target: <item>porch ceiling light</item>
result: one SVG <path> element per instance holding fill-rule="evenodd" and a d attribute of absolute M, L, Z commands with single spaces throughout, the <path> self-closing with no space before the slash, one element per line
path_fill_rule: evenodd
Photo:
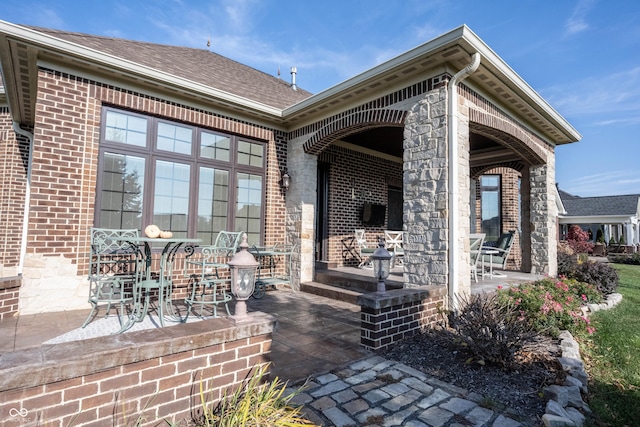
<path fill-rule="evenodd" d="M 373 267 L 374 276 L 377 280 L 377 292 L 382 293 L 386 291 L 386 286 L 385 281 L 388 277 L 390 273 L 390 267 L 392 255 L 385 249 L 385 240 L 380 236 L 378 247 L 371 256 Z"/>
<path fill-rule="evenodd" d="M 242 242 L 240 245 L 240 250 L 234 254 L 232 258 L 228 263 L 230 269 L 231 279 L 231 291 L 237 300 L 236 304 L 234 317 L 236 321 L 241 320 L 247 317 L 246 300 L 250 297 L 254 290 L 256 271 L 259 264 L 251 253 L 248 252 L 247 236 L 244 232 Z"/>

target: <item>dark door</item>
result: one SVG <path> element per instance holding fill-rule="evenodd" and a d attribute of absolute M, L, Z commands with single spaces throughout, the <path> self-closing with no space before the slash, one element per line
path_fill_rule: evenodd
<path fill-rule="evenodd" d="M 392 187 L 388 187 L 388 224 L 387 226 L 389 230 L 402 230 L 403 226 L 403 198 L 402 189 Z"/>
<path fill-rule="evenodd" d="M 327 260 L 328 219 L 328 204 L 329 182 L 329 163 L 318 162 L 317 181 L 317 195 L 316 230 L 316 241 L 315 260 L 320 261 Z"/>

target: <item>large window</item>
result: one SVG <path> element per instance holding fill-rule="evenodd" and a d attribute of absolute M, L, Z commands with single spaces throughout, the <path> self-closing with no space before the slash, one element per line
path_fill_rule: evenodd
<path fill-rule="evenodd" d="M 481 232 L 486 234 L 485 241 L 497 241 L 501 232 L 501 200 L 500 175 L 484 175 L 480 177 L 481 216 Z"/>
<path fill-rule="evenodd" d="M 212 244 L 220 230 L 247 231 L 249 243 L 260 244 L 264 217 L 264 188 L 265 148 L 263 143 L 208 130 L 105 107 L 103 115 L 95 225 L 104 228 L 136 228 L 140 230 L 148 224 L 156 224 L 163 230 L 171 230 L 176 237 L 195 237 L 203 239 L 203 244 Z"/>

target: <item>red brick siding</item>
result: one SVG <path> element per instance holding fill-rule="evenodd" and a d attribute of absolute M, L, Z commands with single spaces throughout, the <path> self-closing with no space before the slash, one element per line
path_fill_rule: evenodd
<path fill-rule="evenodd" d="M 200 389 L 201 383 L 208 403 L 213 404 L 218 401 L 226 390 L 236 388 L 252 370 L 269 362 L 272 323 L 269 319 L 270 328 L 256 323 L 249 327 L 255 329 L 253 333 L 239 332 L 236 339 L 235 327 L 209 330 L 200 326 L 191 326 L 197 331 L 185 332 L 167 342 L 167 334 L 161 330 L 134 332 L 128 340 L 115 343 L 112 339 L 102 345 L 108 349 L 100 351 L 99 346 L 81 342 L 58 344 L 46 355 L 46 363 L 36 363 L 37 357 L 26 358 L 24 364 L 33 364 L 28 375 L 21 372 L 11 374 L 9 365 L 0 365 L 3 372 L 0 390 L 0 410 L 4 426 L 40 425 L 55 426 L 74 426 L 135 425 L 148 426 L 164 424 L 164 418 L 177 424 L 182 420 L 190 420 L 192 416 L 200 412 Z M 86 354 L 86 359 L 75 364 L 67 359 L 80 351 Z M 191 327 L 183 324 L 183 330 Z M 134 422 L 140 416 L 140 424 Z"/>
<path fill-rule="evenodd" d="M 0 280 L 0 321 L 7 318 L 15 316 L 18 312 L 19 293 L 22 279 L 18 277 Z"/>
<path fill-rule="evenodd" d="M 30 216 L 28 249 L 30 253 L 63 255 L 74 260 L 79 266 L 79 274 L 85 274 L 87 269 L 86 254 L 89 248 L 89 230 L 94 221 L 94 210 L 97 173 L 101 107 L 106 104 L 195 125 L 266 141 L 267 149 L 265 220 L 265 243 L 269 244 L 284 240 L 284 196 L 279 189 L 280 172 L 286 165 L 286 144 L 282 135 L 270 129 L 198 109 L 57 72 L 42 69 L 39 74 L 39 93 L 36 106 L 35 147 L 32 198 L 32 211 Z"/>
<path fill-rule="evenodd" d="M 7 107 L 0 107 L 0 167 L 2 171 L 0 175 L 0 263 L 3 267 L 16 270 L 19 263 L 24 213 L 24 203 L 26 191 L 26 183 L 27 171 L 26 154 L 28 150 L 28 142 L 25 137 L 16 135 L 12 128 L 12 121 Z"/>
<path fill-rule="evenodd" d="M 377 237 L 381 235 L 386 227 L 366 227 L 361 223 L 360 214 L 362 207 L 365 202 L 388 205 L 388 189 L 390 184 L 402 184 L 402 164 L 394 161 L 385 159 L 339 146 L 333 145 L 320 155 L 319 161 L 329 163 L 329 179 L 328 236 L 329 234 L 327 261 L 338 266 L 349 265 L 357 265 L 358 261 L 351 254 L 348 248 L 357 253 L 353 239 L 355 229 L 365 228 L 368 242 L 374 243 Z"/>

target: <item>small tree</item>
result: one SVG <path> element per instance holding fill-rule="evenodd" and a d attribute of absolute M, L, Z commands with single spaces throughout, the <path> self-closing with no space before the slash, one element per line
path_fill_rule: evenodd
<path fill-rule="evenodd" d="M 616 244 L 615 240 L 613 236 L 611 236 L 609 240 L 609 243 L 607 243 L 611 246 Z"/>
<path fill-rule="evenodd" d="M 624 245 L 626 244 L 625 239 L 623 234 L 622 234 L 619 239 L 618 244 L 620 245 Z"/>
<path fill-rule="evenodd" d="M 589 253 L 593 248 L 594 244 L 591 242 L 589 242 L 589 236 L 587 232 L 577 225 L 572 225 L 569 229 L 567 237 L 567 242 L 570 247 L 577 253 Z"/>
<path fill-rule="evenodd" d="M 601 228 L 600 227 L 597 231 L 596 236 L 596 243 L 605 243 L 603 232 Z"/>

